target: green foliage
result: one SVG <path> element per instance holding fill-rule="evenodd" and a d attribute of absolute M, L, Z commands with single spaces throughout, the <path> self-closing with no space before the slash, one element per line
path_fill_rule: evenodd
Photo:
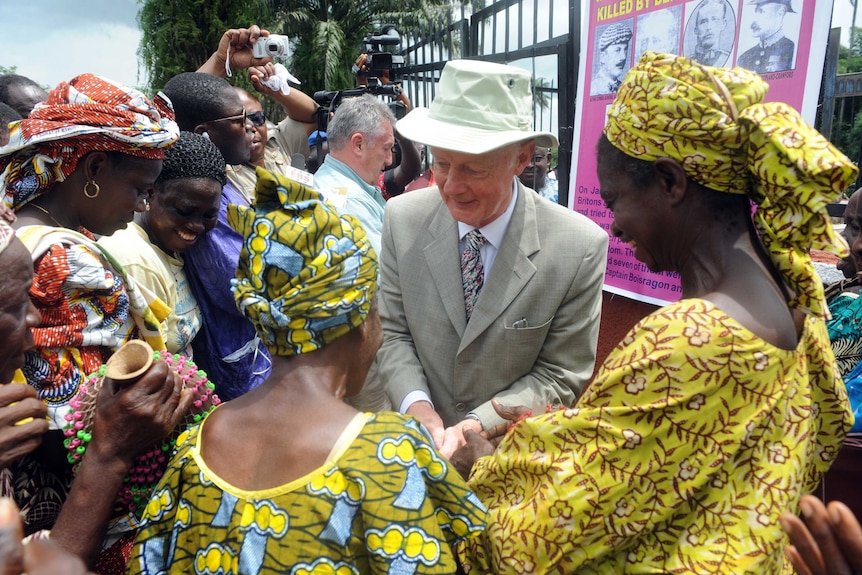
<path fill-rule="evenodd" d="M 833 118 L 831 136 L 831 142 L 850 159 L 857 161 L 860 156 L 860 142 L 862 142 L 862 111 L 854 114 L 855 104 L 859 99 L 858 97 L 844 99 L 844 105 L 838 105 L 837 99 Z M 862 29 L 857 27 L 853 29 L 851 47 L 839 46 L 838 74 L 862 72 Z M 850 189 L 851 193 L 855 186 Z M 847 108 L 846 112 L 842 111 Z"/>
<path fill-rule="evenodd" d="M 17 66 L 14 65 L 10 67 L 5 67 L 7 66 L 0 65 L 0 75 L 15 74 L 17 73 Z"/>
<path fill-rule="evenodd" d="M 552 82 L 546 78 L 540 77 L 532 80 L 532 86 L 533 102 L 534 108 L 539 108 L 545 110 L 550 110 L 552 101 L 552 97 L 550 93 L 542 88 L 552 88 Z"/>
<path fill-rule="evenodd" d="M 839 46 L 838 68 L 837 73 L 840 74 L 862 72 L 862 28 L 854 27 L 850 38 L 852 43 L 849 47 Z"/>
<path fill-rule="evenodd" d="M 266 27 L 270 20 L 263 0 L 245 0 L 241 2 L 202 0 L 138 0 L 143 5 L 137 17 L 142 33 L 142 38 L 138 53 L 149 76 L 149 92 L 154 93 L 160 90 L 169 79 L 180 72 L 195 70 L 206 61 L 215 50 L 224 32 L 228 29 L 256 24 Z"/>
<path fill-rule="evenodd" d="M 444 14 L 451 6 L 450 0 L 357 0 L 348 2 L 343 0 L 266 0 L 269 8 L 279 22 L 269 30 L 291 37 L 295 42 L 290 68 L 303 82 L 302 89 L 310 94 L 319 90 L 332 90 L 352 88 L 355 84 L 351 68 L 362 49 L 362 39 L 383 24 L 394 23 L 400 32 L 413 29 L 421 23 Z"/>

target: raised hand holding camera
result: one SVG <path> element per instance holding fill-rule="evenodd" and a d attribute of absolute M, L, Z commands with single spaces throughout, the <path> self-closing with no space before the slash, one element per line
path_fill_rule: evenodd
<path fill-rule="evenodd" d="M 218 48 L 202 66 L 196 71 L 206 73 L 221 77 L 231 77 L 231 70 L 244 70 L 255 65 L 262 65 L 271 61 L 271 57 L 256 57 L 253 51 L 253 46 L 259 41 L 270 36 L 269 31 L 260 29 L 257 25 L 253 25 L 248 28 L 229 29 L 221 37 Z"/>
<path fill-rule="evenodd" d="M 253 56 L 256 58 L 264 58 L 268 57 L 273 58 L 287 58 L 289 51 L 289 41 L 288 37 L 281 35 L 270 35 L 265 37 L 260 37 L 253 46 Z"/>

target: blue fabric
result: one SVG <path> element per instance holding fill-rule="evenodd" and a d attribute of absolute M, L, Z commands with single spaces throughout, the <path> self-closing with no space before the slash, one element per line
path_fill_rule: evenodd
<path fill-rule="evenodd" d="M 850 433 L 858 433 L 862 432 L 862 361 L 844 378 L 845 385 L 855 420 Z"/>
<path fill-rule="evenodd" d="M 385 200 L 377 186 L 366 182 L 348 165 L 336 159 L 330 154 L 315 174 L 314 179 L 314 187 L 323 193 L 324 197 L 334 203 L 339 213 L 353 215 L 361 222 L 376 253 L 381 254 L 381 242 L 384 217 Z M 346 188 L 347 192 L 346 206 L 331 198 L 332 189 Z"/>
<path fill-rule="evenodd" d="M 270 354 L 260 342 L 256 347 L 251 346 L 237 362 L 225 362 L 225 358 L 246 346 L 257 337 L 253 324 L 237 310 L 229 282 L 234 278 L 242 244 L 242 237 L 230 227 L 227 221 L 227 204 L 249 205 L 244 196 L 229 182 L 224 186 L 216 227 L 197 241 L 193 248 L 184 254 L 185 267 L 191 289 L 199 305 L 203 321 L 202 329 L 193 340 L 194 360 L 207 374 L 214 383 L 218 394 L 224 400 L 233 399 L 262 383 L 268 376 L 271 370 Z"/>

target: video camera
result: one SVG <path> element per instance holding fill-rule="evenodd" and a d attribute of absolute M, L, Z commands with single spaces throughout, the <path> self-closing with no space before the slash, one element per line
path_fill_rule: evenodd
<path fill-rule="evenodd" d="M 379 83 L 378 77 L 381 73 L 388 72 L 390 80 L 394 79 L 395 69 L 405 63 L 404 57 L 398 54 L 401 43 L 401 36 L 393 24 L 386 24 L 363 39 L 364 50 L 367 55 L 365 69 L 368 79 L 368 86 Z"/>
<path fill-rule="evenodd" d="M 393 83 L 384 85 L 378 84 L 349 89 L 330 91 L 321 91 L 315 92 L 313 98 L 319 106 L 317 110 L 317 118 L 318 130 L 326 131 L 329 118 L 344 98 L 359 97 L 366 93 L 376 96 L 386 96 L 394 100 L 402 93 L 402 87 Z M 389 105 L 398 120 L 406 113 L 404 105 L 399 102 L 391 101 Z"/>
<path fill-rule="evenodd" d="M 318 105 L 317 114 L 317 131 L 326 132 L 329 119 L 344 98 L 360 97 L 364 94 L 387 97 L 391 100 L 388 104 L 397 119 L 401 119 L 406 113 L 406 106 L 396 100 L 402 93 L 401 86 L 391 82 L 395 74 L 395 68 L 405 64 L 404 56 L 392 53 L 397 52 L 401 43 L 401 36 L 393 24 L 386 24 L 363 39 L 364 49 L 367 58 L 361 70 L 355 63 L 353 69 L 354 75 L 363 72 L 366 77 L 367 85 L 350 89 L 315 92 L 313 98 Z M 387 72 L 390 83 L 382 84 L 379 77 L 383 72 Z"/>

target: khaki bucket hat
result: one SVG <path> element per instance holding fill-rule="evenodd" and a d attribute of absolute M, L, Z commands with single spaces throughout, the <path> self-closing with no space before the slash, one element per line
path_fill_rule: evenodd
<path fill-rule="evenodd" d="M 525 70 L 511 66 L 474 60 L 455 60 L 447 63 L 442 70 L 435 97 L 429 108 L 415 108 L 395 124 L 398 132 L 408 139 L 429 146 L 469 154 L 481 154 L 517 142 L 535 139 L 538 146 L 556 148 L 559 144 L 555 134 L 532 130 L 533 110 L 533 99 L 531 91 L 531 75 Z"/>

